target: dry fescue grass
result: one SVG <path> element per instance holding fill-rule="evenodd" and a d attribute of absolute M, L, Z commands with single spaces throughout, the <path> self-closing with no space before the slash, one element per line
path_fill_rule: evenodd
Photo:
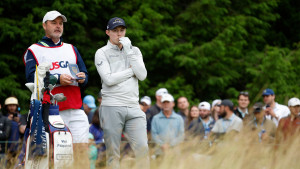
<path fill-rule="evenodd" d="M 298 135 L 292 139 L 284 142 L 277 146 L 273 143 L 263 143 L 257 142 L 257 135 L 243 134 L 241 133 L 237 135 L 225 137 L 223 140 L 213 144 L 212 146 L 208 148 L 208 142 L 199 142 L 197 139 L 186 141 L 174 148 L 168 150 L 165 155 L 154 160 L 150 158 L 151 160 L 151 169 L 226 169 L 300 169 L 300 135 Z M 129 169 L 134 168 L 135 160 L 131 155 L 121 158 L 121 169 Z M 75 165 L 69 168 L 89 168 L 89 163 L 87 162 L 81 161 L 81 166 Z M 105 162 L 102 160 L 98 160 L 97 168 L 105 168 Z M 83 153 L 75 160 L 86 159 L 87 154 Z M 154 149 L 150 149 L 150 157 L 152 154 Z"/>
<path fill-rule="evenodd" d="M 257 135 L 253 136 L 249 134 L 238 134 L 240 135 L 224 137 L 224 140 L 220 141 L 209 148 L 207 148 L 208 142 L 204 142 L 200 143 L 196 140 L 187 141 L 168 151 L 166 153 L 163 157 L 155 160 L 151 160 L 151 168 L 154 169 L 217 169 L 300 169 L 300 136 L 296 137 L 277 146 L 273 143 L 263 143 L 257 142 Z M 128 159 L 121 160 L 122 168 L 133 168 L 134 160 L 128 161 Z"/>

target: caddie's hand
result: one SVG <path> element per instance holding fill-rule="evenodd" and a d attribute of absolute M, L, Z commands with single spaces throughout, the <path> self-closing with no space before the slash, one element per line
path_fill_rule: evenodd
<path fill-rule="evenodd" d="M 80 72 L 76 74 L 77 77 L 81 77 L 85 79 L 80 79 L 76 80 L 78 83 L 84 83 L 85 81 L 85 80 L 86 77 L 84 72 Z"/>
<path fill-rule="evenodd" d="M 72 77 L 70 75 L 66 74 L 61 74 L 60 77 L 60 83 L 62 86 L 66 86 L 72 84 L 73 82 L 72 81 Z"/>
<path fill-rule="evenodd" d="M 121 37 L 120 39 L 119 37 L 119 42 L 123 45 L 123 49 L 124 51 L 127 55 L 132 54 L 134 53 L 132 49 L 132 45 L 130 39 L 127 37 Z"/>

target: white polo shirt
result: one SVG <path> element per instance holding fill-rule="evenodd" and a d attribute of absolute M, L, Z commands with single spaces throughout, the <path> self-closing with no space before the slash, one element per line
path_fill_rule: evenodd
<path fill-rule="evenodd" d="M 273 110 L 275 114 L 278 118 L 278 121 L 276 118 L 272 118 L 271 115 L 266 115 L 266 117 L 267 119 L 271 119 L 276 125 L 277 128 L 280 119 L 289 115 L 290 113 L 290 111 L 288 107 L 284 105 L 278 104 L 276 101 L 275 106 Z M 266 108 L 264 105 L 264 109 Z"/>

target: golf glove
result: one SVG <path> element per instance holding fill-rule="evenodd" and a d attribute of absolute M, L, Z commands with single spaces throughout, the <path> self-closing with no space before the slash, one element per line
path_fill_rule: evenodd
<path fill-rule="evenodd" d="M 134 51 L 133 53 L 131 42 L 129 38 L 127 37 L 121 37 L 119 42 L 123 45 L 123 49 L 126 54 L 129 55 L 134 54 Z"/>

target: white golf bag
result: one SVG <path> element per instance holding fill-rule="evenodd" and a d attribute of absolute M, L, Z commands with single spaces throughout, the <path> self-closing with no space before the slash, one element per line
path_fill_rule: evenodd
<path fill-rule="evenodd" d="M 32 91 L 30 111 L 28 117 L 28 123 L 25 131 L 22 151 L 19 157 L 19 161 L 23 160 L 23 164 L 18 166 L 24 166 L 25 169 L 45 169 L 52 168 L 56 169 L 67 168 L 73 163 L 73 146 L 71 133 L 59 114 L 59 107 L 53 103 L 55 102 L 64 100 L 55 100 L 56 97 L 51 95 L 51 91 L 55 85 L 49 83 L 49 76 L 50 78 L 49 70 L 51 65 L 46 63 L 41 63 L 36 70 L 34 83 L 28 83 L 24 84 Z M 57 94 L 62 98 L 67 99 L 61 94 Z"/>

